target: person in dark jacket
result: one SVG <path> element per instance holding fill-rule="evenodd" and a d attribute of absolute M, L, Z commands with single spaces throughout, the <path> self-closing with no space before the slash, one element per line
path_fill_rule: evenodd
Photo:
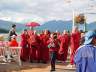
<path fill-rule="evenodd" d="M 56 38 L 57 37 L 53 34 L 49 35 L 51 36 L 48 41 L 48 46 L 50 55 L 51 63 L 51 71 L 55 71 L 55 65 L 57 54 L 58 51 L 56 50 L 58 50 L 59 42 Z"/>
<path fill-rule="evenodd" d="M 13 23 L 12 28 L 9 32 L 8 37 L 8 41 L 11 41 L 11 37 L 14 35 L 17 36 L 16 31 L 16 25 L 14 24 Z"/>

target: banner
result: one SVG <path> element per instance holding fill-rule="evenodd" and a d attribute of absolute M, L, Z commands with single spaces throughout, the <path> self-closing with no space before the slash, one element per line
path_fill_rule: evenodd
<path fill-rule="evenodd" d="M 75 24 L 84 24 L 86 20 L 84 14 L 78 14 L 80 15 L 75 16 L 74 20 Z"/>

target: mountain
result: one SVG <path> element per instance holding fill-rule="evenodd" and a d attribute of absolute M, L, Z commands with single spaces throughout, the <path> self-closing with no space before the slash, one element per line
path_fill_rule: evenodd
<path fill-rule="evenodd" d="M 91 22 L 93 23 L 87 24 L 87 30 L 96 30 L 96 22 Z"/>
<path fill-rule="evenodd" d="M 61 32 L 65 29 L 66 30 L 67 30 L 71 31 L 72 29 L 72 21 L 64 21 L 60 20 L 56 21 L 57 20 L 54 20 L 46 22 L 44 24 L 36 28 L 38 30 L 42 30 L 47 29 L 53 32 L 57 30 Z M 87 24 L 86 25 L 86 29 L 88 30 L 92 30 L 96 29 L 96 23 L 94 21 L 93 23 Z M 84 29 L 84 25 L 79 25 L 79 28 L 80 30 Z"/>
<path fill-rule="evenodd" d="M 38 30 L 42 30 L 47 29 L 53 32 L 57 30 L 61 32 L 65 29 L 66 30 L 67 30 L 71 31 L 72 29 L 72 21 L 65 21 L 59 20 L 55 21 L 57 20 L 54 20 L 46 22 L 44 24 L 34 29 Z M 9 31 L 11 27 L 12 24 L 16 24 L 16 28 L 17 32 L 21 32 L 22 30 L 26 28 L 24 24 L 16 23 L 13 22 L 0 20 L 0 33 L 5 33 Z M 86 25 L 87 30 L 92 30 L 96 29 L 96 22 L 92 22 L 92 23 Z"/>
<path fill-rule="evenodd" d="M 23 24 L 21 24 L 13 22 L 0 20 L 0 33 L 7 32 L 11 29 L 12 24 L 16 24 L 16 28 L 17 32 L 19 32 L 25 28 L 25 25 Z M 3 30 L 3 31 L 2 32 L 2 30 Z"/>
<path fill-rule="evenodd" d="M 71 30 L 72 28 L 72 21 L 64 21 L 60 20 L 56 21 L 57 20 L 53 20 L 51 21 L 45 22 L 44 24 L 36 28 L 38 30 L 42 30 L 47 29 L 53 32 L 57 30 L 61 32 L 65 29 L 66 30 Z"/>
<path fill-rule="evenodd" d="M 0 28 L 0 33 L 8 33 L 8 30 L 7 30 Z"/>

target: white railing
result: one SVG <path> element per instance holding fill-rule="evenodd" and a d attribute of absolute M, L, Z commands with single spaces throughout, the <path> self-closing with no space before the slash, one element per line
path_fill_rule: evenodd
<path fill-rule="evenodd" d="M 20 57 L 20 53 L 21 47 L 9 47 L 7 48 L 3 46 L 4 47 L 0 47 L 0 60 L 4 60 L 3 59 L 5 55 L 6 51 L 9 51 L 13 57 L 15 59 L 17 59 L 15 60 L 19 62 L 17 63 L 21 66 L 22 65 L 21 62 Z"/>

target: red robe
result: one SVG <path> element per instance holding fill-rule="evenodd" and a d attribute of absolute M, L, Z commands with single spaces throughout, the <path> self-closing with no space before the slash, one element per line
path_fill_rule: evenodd
<path fill-rule="evenodd" d="M 59 59 L 63 61 L 66 61 L 67 60 L 68 50 L 70 39 L 69 35 L 67 34 L 63 34 L 65 35 L 61 36 L 60 41 L 62 43 L 60 43 L 59 56 L 60 56 Z"/>
<path fill-rule="evenodd" d="M 49 35 L 47 34 L 48 35 L 43 34 L 41 37 L 42 45 L 40 46 L 42 47 L 41 50 L 40 54 L 41 52 L 41 57 L 44 62 L 48 62 L 49 58 L 49 50 L 47 46 L 48 45 L 47 42 L 49 39 Z"/>
<path fill-rule="evenodd" d="M 21 50 L 20 57 L 22 61 L 25 61 L 29 59 L 29 53 L 30 49 L 27 39 L 28 41 L 29 35 L 25 35 L 24 32 L 21 36 L 21 48 L 22 46 Z"/>
<path fill-rule="evenodd" d="M 40 58 L 40 49 L 39 51 L 40 47 L 39 42 L 40 41 L 38 36 L 35 34 L 31 34 L 29 39 L 30 47 L 30 59 L 31 61 L 38 60 L 39 62 Z"/>
<path fill-rule="evenodd" d="M 43 58 L 43 39 L 42 38 L 43 34 L 40 34 L 39 38 L 40 40 L 40 44 L 39 42 L 40 46 L 40 59 L 42 62 Z"/>
<path fill-rule="evenodd" d="M 71 45 L 70 46 L 71 50 L 70 48 L 71 52 L 70 59 L 70 62 L 73 66 L 74 62 L 74 56 L 76 51 L 80 45 L 81 33 L 80 32 L 76 32 L 71 34 L 71 39 L 70 43 Z"/>

